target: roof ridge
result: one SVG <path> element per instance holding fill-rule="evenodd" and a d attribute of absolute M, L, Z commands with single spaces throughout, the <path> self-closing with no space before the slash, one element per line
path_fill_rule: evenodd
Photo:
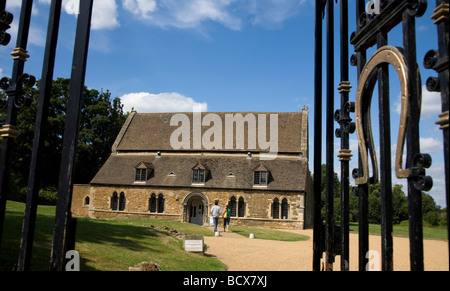
<path fill-rule="evenodd" d="M 137 113 L 136 111 L 131 111 L 120 131 L 115 140 L 113 144 L 111 149 L 113 154 L 117 152 L 117 148 L 122 140 L 130 124 L 134 117 Z"/>

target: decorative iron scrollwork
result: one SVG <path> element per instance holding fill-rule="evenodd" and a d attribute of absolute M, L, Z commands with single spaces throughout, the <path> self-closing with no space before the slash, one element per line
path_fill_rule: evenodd
<path fill-rule="evenodd" d="M 9 44 L 11 38 L 10 34 L 6 32 L 10 27 L 11 22 L 12 24 L 13 18 L 13 14 L 3 10 L 4 11 L 0 11 L 0 45 L 1 45 L 5 46 Z"/>
<path fill-rule="evenodd" d="M 432 162 L 431 156 L 428 154 L 420 154 L 415 154 L 413 161 L 413 166 L 411 170 L 411 176 L 413 179 L 413 184 L 416 190 L 423 191 L 429 191 L 433 185 L 433 181 L 431 177 L 425 175 L 425 169 L 430 167 Z"/>
<path fill-rule="evenodd" d="M 10 78 L 6 77 L 2 77 L 4 78 L 0 79 L 0 89 L 7 90 L 9 88 L 10 82 Z"/>
<path fill-rule="evenodd" d="M 433 69 L 439 67 L 435 65 L 440 64 L 440 62 L 438 64 L 439 57 L 438 51 L 436 50 L 430 50 L 425 54 L 423 64 L 425 69 Z M 433 77 L 429 77 L 426 82 L 426 87 L 428 91 L 433 92 L 440 92 L 440 83 L 439 78 Z"/>
<path fill-rule="evenodd" d="M 376 51 L 363 68 L 358 84 L 355 103 L 355 114 L 356 128 L 360 154 L 362 165 L 362 169 L 353 172 L 353 176 L 357 185 L 366 184 L 369 182 L 369 173 L 368 150 L 370 151 L 373 170 L 372 182 L 378 181 L 378 168 L 376 154 L 374 147 L 370 116 L 370 106 L 372 93 L 376 80 L 376 75 L 381 64 L 387 63 L 392 65 L 396 70 L 400 80 L 401 86 L 401 112 L 399 133 L 397 147 L 397 155 L 395 164 L 397 177 L 407 178 L 411 172 L 409 170 L 401 169 L 401 163 L 406 131 L 407 109 L 409 107 L 408 94 L 408 80 L 406 66 L 403 56 L 397 48 L 390 46 L 384 46 Z"/>
<path fill-rule="evenodd" d="M 409 13 L 411 16 L 422 17 L 425 12 L 427 8 L 427 1 L 425 0 L 408 0 L 409 5 L 410 5 Z"/>
<path fill-rule="evenodd" d="M 17 84 L 13 85 L 11 83 L 11 79 L 7 77 L 3 77 L 0 81 L 0 88 L 4 90 L 8 96 L 8 97 L 13 96 L 15 97 L 14 102 L 14 106 L 18 108 L 28 108 L 31 104 L 32 100 L 27 94 L 24 90 L 24 87 L 28 87 L 30 88 L 34 86 L 36 82 L 36 78 L 29 74 L 23 74 L 17 79 Z M 7 105 L 7 100 L 2 99 L 0 102 L 0 109 L 5 109 Z"/>
<path fill-rule="evenodd" d="M 445 48 L 443 52 L 441 49 L 442 56 L 440 56 L 438 50 L 430 50 L 425 54 L 423 64 L 426 69 L 433 69 L 440 75 L 446 71 L 449 67 L 449 60 L 448 53 L 449 52 L 445 53 Z M 434 13 L 431 18 L 435 20 L 435 24 L 439 24 L 444 21 L 448 22 L 449 16 L 449 3 L 442 3 L 434 9 Z M 435 92 L 442 92 L 442 94 L 446 93 L 448 97 L 448 91 L 442 90 L 440 82 L 441 82 L 441 77 L 429 77 L 426 82 L 426 86 L 428 91 Z M 449 111 L 448 110 L 439 114 L 439 119 L 435 123 L 440 126 L 439 129 L 448 129 L 449 125 Z M 448 35 L 447 37 L 447 50 L 448 48 Z M 439 46 L 445 46 L 445 42 Z M 447 83 L 448 81 L 448 72 L 447 74 Z M 447 28 L 447 36 L 448 34 L 448 26 Z"/>
<path fill-rule="evenodd" d="M 407 67 L 402 52 L 398 48 L 391 46 L 383 46 L 375 52 L 366 64 L 360 76 L 356 93 L 355 112 L 356 129 L 362 165 L 362 169 L 353 172 L 353 176 L 357 185 L 365 184 L 377 181 L 378 169 L 377 160 L 374 145 L 370 121 L 370 104 L 373 90 L 376 80 L 376 75 L 381 64 L 389 64 L 393 66 L 399 78 L 401 91 L 401 111 L 395 162 L 395 171 L 397 178 L 408 178 L 411 176 L 416 176 L 417 187 L 427 191 L 432 185 L 432 179 L 430 184 L 430 177 L 424 176 L 424 168 L 429 167 L 431 160 L 427 154 L 420 154 L 415 160 L 417 165 L 410 169 L 402 167 L 403 153 L 406 137 L 407 122 L 409 107 L 409 80 Z M 371 156 L 373 171 L 373 177 L 369 178 L 368 150 Z M 420 99 L 421 97 L 420 90 L 419 92 Z"/>

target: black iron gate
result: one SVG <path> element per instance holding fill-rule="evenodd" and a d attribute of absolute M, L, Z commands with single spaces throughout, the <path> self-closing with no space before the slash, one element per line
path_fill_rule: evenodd
<path fill-rule="evenodd" d="M 82 93 L 86 68 L 93 0 L 82 0 L 79 7 L 68 105 L 67 108 L 58 189 L 58 194 L 50 266 L 50 270 L 64 270 L 67 251 L 74 249 L 76 220 L 72 218 L 70 210 L 72 189 L 72 176 L 78 137 Z M 35 128 L 32 157 L 30 167 L 26 205 L 18 265 L 18 270 L 29 270 L 33 242 L 39 186 L 37 178 L 41 175 L 42 153 L 49 107 L 50 93 L 53 77 L 53 73 L 61 10 L 62 0 L 51 0 L 50 11 L 47 36 Z M 14 64 L 11 78 L 3 77 L 0 82 L 0 87 L 6 91 L 7 100 L 0 100 L 0 106 L 6 110 L 6 122 L 0 131 L 3 140 L 0 163 L 0 246 L 4 223 L 6 202 L 8 195 L 8 183 L 15 139 L 18 133 L 17 122 L 17 111 L 31 102 L 24 93 L 23 86 L 33 86 L 36 81 L 35 77 L 23 73 L 26 59 L 30 56 L 26 52 L 33 0 L 22 0 L 16 49 L 12 53 Z M 7 0 L 0 0 L 0 42 L 3 46 L 10 42 L 10 36 L 7 31 L 13 19 L 13 15 L 5 10 Z"/>
<path fill-rule="evenodd" d="M 349 270 L 349 161 L 353 155 L 349 149 L 349 134 L 357 133 L 359 149 L 358 155 L 359 167 L 351 172 L 357 186 L 353 189 L 359 198 L 359 269 L 364 271 L 367 264 L 368 240 L 368 185 L 380 179 L 381 190 L 382 234 L 382 270 L 393 270 L 392 214 L 391 141 L 390 131 L 388 66 L 393 65 L 399 78 L 402 91 L 401 120 L 395 159 L 395 172 L 397 176 L 408 180 L 408 193 L 410 240 L 410 258 L 412 270 L 423 270 L 423 253 L 421 191 L 428 191 L 432 186 L 432 179 L 426 175 L 426 170 L 431 164 L 430 156 L 419 151 L 419 125 L 421 101 L 421 81 L 417 66 L 415 23 L 415 18 L 423 15 L 428 3 L 424 0 L 370 0 L 367 12 L 365 0 L 356 0 L 356 31 L 349 38 L 348 31 L 348 1 L 340 0 L 340 40 L 341 60 L 339 92 L 341 96 L 341 105 L 335 112 L 334 97 L 334 0 L 316 0 L 315 65 L 315 120 L 314 151 L 314 182 L 315 202 L 314 207 L 313 270 L 321 270 L 320 259 L 325 251 L 325 269 L 332 270 L 335 256 L 341 255 L 341 270 Z M 73 248 L 76 223 L 70 212 L 73 167 L 77 143 L 81 96 L 84 83 L 93 0 L 84 0 L 80 3 L 74 52 L 69 101 L 64 136 L 50 269 L 63 270 L 66 251 Z M 16 49 L 12 53 L 14 64 L 11 78 L 0 79 L 0 87 L 6 91 L 7 98 L 0 101 L 0 107 L 6 109 L 6 122 L 0 130 L 3 141 L 0 160 L 0 243 L 3 230 L 11 162 L 15 138 L 18 134 L 17 123 L 17 111 L 29 103 L 23 88 L 34 85 L 35 77 L 24 73 L 25 61 L 29 57 L 26 50 L 33 0 L 22 0 Z M 52 0 L 51 4 L 32 156 L 18 270 L 28 270 L 30 266 L 37 203 L 39 167 L 48 111 L 49 94 L 52 80 L 62 0 Z M 449 4 L 448 0 L 437 0 L 433 16 L 438 32 L 438 49 L 429 51 L 424 58 L 424 67 L 437 71 L 438 77 L 430 77 L 426 82 L 429 91 L 441 91 L 442 111 L 437 122 L 443 132 L 447 209 L 449 201 L 449 58 Z M 326 152 L 327 176 L 325 225 L 320 214 L 320 192 L 322 132 L 322 18 L 325 13 L 327 34 L 326 81 Z M 339 228 L 334 220 L 333 190 L 334 148 L 334 136 L 341 139 L 339 156 L 341 165 L 341 219 Z M 376 156 L 371 129 L 370 109 L 373 89 L 377 82 L 378 88 L 380 143 L 380 160 Z M 0 45 L 7 45 L 11 39 L 8 31 L 14 15 L 5 11 L 6 0 L 0 0 Z M 388 46 L 388 31 L 401 24 L 403 31 L 403 48 Z M 354 101 L 350 101 L 349 61 L 357 70 L 358 79 Z M 376 52 L 367 60 L 366 50 L 374 46 L 378 47 Z M 349 60 L 348 51 L 349 42 L 353 45 L 355 53 Z M 406 142 L 406 168 L 402 162 L 403 150 Z M 334 122 L 338 122 L 339 128 L 334 132 Z M 355 121 L 349 116 L 354 113 Z"/>
<path fill-rule="evenodd" d="M 422 17 L 428 6 L 427 0 L 356 0 L 356 31 L 348 37 L 348 1 L 340 0 L 341 81 L 338 89 L 341 95 L 340 109 L 334 110 L 334 37 L 333 0 L 316 0 L 315 81 L 315 128 L 314 148 L 322 149 L 322 113 L 322 17 L 326 14 L 326 38 L 327 44 L 326 69 L 326 172 L 326 215 L 324 224 L 320 214 L 321 150 L 314 151 L 314 173 L 315 209 L 313 270 L 333 270 L 334 256 L 341 255 L 341 270 L 349 270 L 349 162 L 352 156 L 349 146 L 349 135 L 356 131 L 358 142 L 358 155 L 359 167 L 351 172 L 356 185 L 352 191 L 358 196 L 359 206 L 358 222 L 359 248 L 358 270 L 366 270 L 369 248 L 368 217 L 368 185 L 380 181 L 381 204 L 382 270 L 393 270 L 391 147 L 389 95 L 389 64 L 393 67 L 399 79 L 401 91 L 401 115 L 394 164 L 396 178 L 407 179 L 410 252 L 411 270 L 424 270 L 422 222 L 422 192 L 432 188 L 432 178 L 426 175 L 426 170 L 431 164 L 431 156 L 420 152 L 419 139 L 419 126 L 421 103 L 421 82 L 416 53 L 416 33 L 415 18 Z M 449 41 L 449 0 L 437 0 L 432 18 L 438 29 L 438 49 L 429 51 L 423 60 L 425 69 L 434 69 L 439 77 L 430 77 L 426 82 L 427 90 L 441 92 L 442 112 L 436 122 L 443 133 L 447 210 L 447 222 L 448 226 L 449 180 L 449 61 L 448 57 Z M 333 165 L 335 136 L 341 140 L 339 155 L 341 166 L 341 219 L 339 228 L 334 220 Z M 378 82 L 380 158 L 377 158 L 372 131 L 370 111 L 373 89 Z M 401 25 L 403 32 L 403 47 L 389 46 L 388 34 L 393 28 Z M 357 69 L 357 82 L 354 101 L 350 101 L 349 63 Z M 355 54 L 348 58 L 348 42 L 353 45 Z M 375 45 L 377 50 L 368 58 L 366 51 Z M 406 146 L 406 167 L 403 161 L 403 151 Z M 333 132 L 335 120 L 340 126 Z M 323 267 L 320 261 L 325 251 L 325 257 Z M 353 112 L 355 120 L 350 117 Z"/>

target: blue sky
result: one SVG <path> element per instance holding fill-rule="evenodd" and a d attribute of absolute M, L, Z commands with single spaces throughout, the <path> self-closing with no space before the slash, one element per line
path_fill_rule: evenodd
<path fill-rule="evenodd" d="M 239 111 L 285 112 L 302 110 L 303 105 L 309 106 L 311 170 L 313 165 L 314 59 L 314 0 L 95 0 L 90 45 L 85 84 L 90 88 L 110 90 L 113 97 L 120 97 L 127 111 L 133 107 L 139 112 L 156 112 L 191 111 L 193 105 L 199 105 L 208 112 Z M 434 178 L 434 188 L 429 192 L 438 204 L 445 207 L 442 142 L 442 133 L 434 123 L 440 111 L 440 94 L 427 92 L 423 87 L 423 98 L 421 128 L 421 150 L 432 155 L 434 165 L 426 172 Z M 28 49 L 30 56 L 24 70 L 40 79 L 41 74 L 50 0 L 35 0 Z M 70 78 L 76 21 L 76 0 L 64 0 L 55 71 L 55 77 Z M 417 20 L 417 56 L 423 82 L 430 76 L 437 76 L 434 71 L 424 69 L 422 63 L 423 57 L 428 50 L 437 48 L 437 35 L 435 26 L 430 18 L 435 4 L 431 1 L 425 15 Z M 7 10 L 15 15 L 10 31 L 12 39 L 8 47 L 0 47 L 0 76 L 11 76 L 12 62 L 9 54 L 15 46 L 21 0 L 7 0 Z M 397 141 L 399 92 L 395 73 L 391 71 L 392 145 L 393 150 Z M 339 84 L 339 4 L 335 5 L 335 89 Z M 401 26 L 389 34 L 389 42 L 394 45 L 402 45 Z M 354 102 L 356 82 L 356 68 L 350 67 L 350 78 L 353 88 L 349 98 Z M 351 138 L 351 149 L 354 155 L 350 168 L 356 167 L 357 157 L 356 133 Z M 350 33 L 354 30 L 354 1 L 349 1 L 350 9 L 349 15 Z M 377 119 L 373 118 L 374 134 L 377 141 Z M 406 185 L 406 181 L 394 178 L 394 183 Z M 335 139 L 336 156 L 341 142 Z M 376 114 L 377 102 L 374 100 L 372 116 Z M 339 94 L 336 89 L 335 104 L 339 105 Z M 339 174 L 339 164 L 336 159 L 335 170 Z M 326 72 L 324 59 L 324 86 Z"/>

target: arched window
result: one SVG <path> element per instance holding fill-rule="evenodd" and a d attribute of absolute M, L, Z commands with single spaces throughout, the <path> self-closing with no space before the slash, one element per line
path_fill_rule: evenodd
<path fill-rule="evenodd" d="M 242 197 L 240 197 L 238 203 L 238 217 L 245 217 L 245 209 L 246 205 L 244 201 L 244 198 Z"/>
<path fill-rule="evenodd" d="M 280 218 L 279 216 L 280 212 L 279 210 L 280 206 L 278 198 L 275 198 L 272 206 L 272 211 L 273 217 L 274 219 L 278 219 Z"/>
<path fill-rule="evenodd" d="M 158 208 L 157 212 L 159 213 L 163 213 L 164 211 L 164 204 L 165 202 L 163 194 L 160 193 L 158 196 Z"/>
<path fill-rule="evenodd" d="M 84 206 L 89 206 L 90 202 L 90 197 L 88 196 L 87 195 L 84 199 Z"/>
<path fill-rule="evenodd" d="M 152 193 L 150 198 L 149 201 L 149 211 L 153 213 L 156 213 L 157 207 L 156 195 L 153 193 Z"/>
<path fill-rule="evenodd" d="M 236 217 L 236 212 L 237 214 L 236 207 L 236 199 L 233 195 L 230 199 L 229 203 L 230 211 L 230 217 Z"/>
<path fill-rule="evenodd" d="M 126 202 L 125 194 L 122 192 L 121 191 L 119 198 L 119 211 L 123 211 L 125 210 Z"/>
<path fill-rule="evenodd" d="M 117 192 L 114 192 L 112 196 L 111 197 L 111 210 L 113 210 L 113 211 L 118 209 L 118 196 Z"/>
<path fill-rule="evenodd" d="M 289 207 L 289 205 L 286 198 L 282 200 L 281 208 L 282 210 L 282 217 L 280 218 L 284 219 L 288 219 Z"/>

